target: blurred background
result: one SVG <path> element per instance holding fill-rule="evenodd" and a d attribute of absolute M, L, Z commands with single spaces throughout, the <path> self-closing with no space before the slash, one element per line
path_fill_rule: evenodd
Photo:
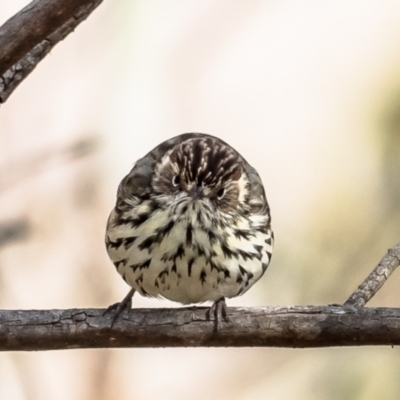
<path fill-rule="evenodd" d="M 229 301 L 230 306 L 315 305 L 344 302 L 389 249 L 400 240 L 400 3 L 395 1 L 351 1 L 137 0 L 107 1 L 47 56 L 0 110 L 0 307 L 7 309 L 39 309 L 107 306 L 122 299 L 129 290 L 107 257 L 103 242 L 106 219 L 114 203 L 117 185 L 135 161 L 165 139 L 187 131 L 211 133 L 230 143 L 258 170 L 264 182 L 271 209 L 277 247 L 265 277 L 245 296 Z M 84 350 L 0 354 L 0 398 L 15 400 L 124 399 L 289 399 L 394 399 L 400 397 L 400 359 L 397 347 L 310 349 L 148 349 Z M 399 277 L 396 272 L 369 305 L 374 306 L 400 306 Z M 30 1 L 0 0 L 0 25 Z M 171 307 L 171 302 L 134 297 L 134 307 Z"/>

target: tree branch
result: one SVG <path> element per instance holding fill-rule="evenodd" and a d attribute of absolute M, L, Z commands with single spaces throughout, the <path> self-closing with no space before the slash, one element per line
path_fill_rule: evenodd
<path fill-rule="evenodd" d="M 27 6 L 4 24 L 0 29 L 0 103 L 4 103 L 15 89 L 22 81 L 50 51 L 55 45 L 73 31 L 75 27 L 88 17 L 91 13 L 104 0 L 34 0 Z"/>
<path fill-rule="evenodd" d="M 88 309 L 37 311 L 0 311 L 0 350 L 6 351 L 15 350 L 49 350 L 62 349 L 95 348 L 148 347 L 198 347 L 202 346 L 223 347 L 275 346 L 282 347 L 307 347 L 381 345 L 400 345 L 400 308 L 362 308 L 329 306 L 315 307 L 307 306 L 301 307 L 229 308 L 230 323 L 222 323 L 218 333 L 213 333 L 213 322 L 206 320 L 206 308 L 150 309 L 134 309 L 120 317 L 110 330 L 111 317 L 102 317 L 104 310 Z"/>
<path fill-rule="evenodd" d="M 400 264 L 400 243 L 388 250 L 387 254 L 383 258 L 370 274 L 352 295 L 348 299 L 343 305 L 354 306 L 363 307 L 378 291 L 383 285 L 389 277 Z"/>

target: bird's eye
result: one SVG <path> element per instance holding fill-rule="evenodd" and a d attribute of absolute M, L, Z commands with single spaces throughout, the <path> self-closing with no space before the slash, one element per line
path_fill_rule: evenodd
<path fill-rule="evenodd" d="M 180 176 L 178 175 L 174 175 L 173 180 L 172 178 L 172 183 L 174 187 L 175 187 L 179 186 L 180 182 Z"/>
<path fill-rule="evenodd" d="M 217 193 L 217 197 L 219 201 L 220 200 L 224 197 L 225 193 L 225 188 L 221 188 Z"/>

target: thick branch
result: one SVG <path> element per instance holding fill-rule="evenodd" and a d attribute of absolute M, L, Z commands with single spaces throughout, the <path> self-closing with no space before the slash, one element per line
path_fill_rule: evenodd
<path fill-rule="evenodd" d="M 78 25 L 89 16 L 92 12 L 103 0 L 35 0 L 6 22 L 0 29 L 0 103 L 4 103 L 13 91 L 21 82 L 50 51 L 54 45 L 65 38 Z"/>
<path fill-rule="evenodd" d="M 110 328 L 111 316 L 102 317 L 104 310 L 88 309 L 37 311 L 0 311 L 0 350 L 44 350 L 86 348 L 155 347 L 198 347 L 202 346 L 225 347 L 273 346 L 282 347 L 311 347 L 369 345 L 400 345 L 400 308 L 360 308 L 331 306 L 315 307 L 308 306 L 298 307 L 229 308 L 230 323 L 222 323 L 218 333 L 213 333 L 213 322 L 206 320 L 206 308 L 152 309 L 133 309 L 127 314 L 122 314 L 111 330 Z"/>
<path fill-rule="evenodd" d="M 388 250 L 387 254 L 383 258 L 370 274 L 351 296 L 348 299 L 345 303 L 346 306 L 354 306 L 363 307 L 379 290 L 394 271 L 400 264 L 400 243 Z"/>

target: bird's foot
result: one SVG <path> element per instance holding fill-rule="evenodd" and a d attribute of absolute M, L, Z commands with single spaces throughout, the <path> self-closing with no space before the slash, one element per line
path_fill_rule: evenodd
<path fill-rule="evenodd" d="M 214 319 L 214 332 L 218 332 L 218 328 L 219 324 L 222 322 L 222 318 L 225 322 L 230 322 L 230 320 L 227 311 L 227 307 L 224 296 L 214 302 L 207 312 L 207 319 L 210 321 Z"/>
<path fill-rule="evenodd" d="M 124 299 L 120 302 L 109 306 L 102 315 L 104 316 L 108 313 L 115 310 L 115 314 L 114 314 L 110 328 L 112 328 L 119 315 L 124 311 L 126 310 L 130 310 L 132 306 L 132 298 L 136 290 L 132 289 L 131 289 Z"/>

